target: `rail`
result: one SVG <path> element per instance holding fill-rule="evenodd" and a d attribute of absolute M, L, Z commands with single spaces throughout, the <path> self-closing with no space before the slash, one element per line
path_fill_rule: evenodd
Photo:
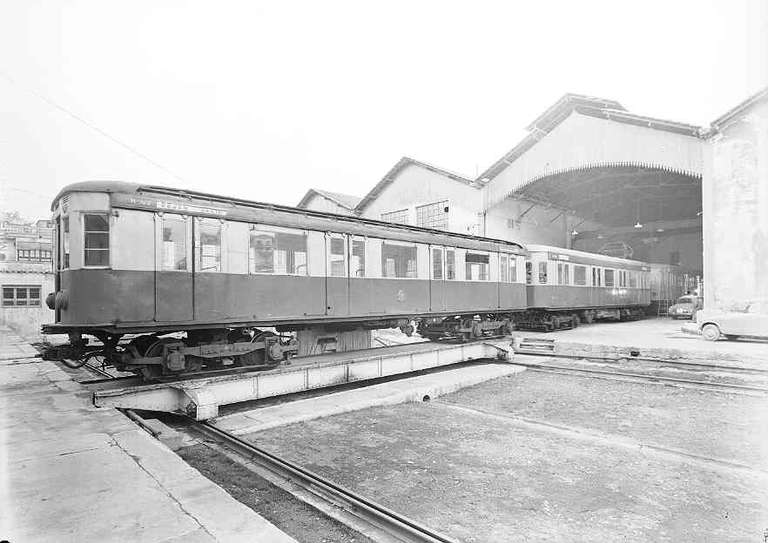
<path fill-rule="evenodd" d="M 257 447 L 207 422 L 195 422 L 192 427 L 204 435 L 217 441 L 222 442 L 228 447 L 249 460 L 282 478 L 287 479 L 303 488 L 340 507 L 364 522 L 385 532 L 390 536 L 402 542 L 423 543 L 452 543 L 456 541 L 407 517 L 393 511 L 348 489 L 285 459 Z"/>
<path fill-rule="evenodd" d="M 604 378 L 612 378 L 621 377 L 645 381 L 657 382 L 675 385 L 689 385 L 702 386 L 721 389 L 728 389 L 739 392 L 755 392 L 768 395 L 768 388 L 730 383 L 725 383 L 710 381 L 661 376 L 641 373 L 603 370 L 591 368 L 582 368 L 550 364 L 525 362 L 516 359 L 511 363 L 537 371 L 566 374 L 588 374 L 597 375 Z"/>

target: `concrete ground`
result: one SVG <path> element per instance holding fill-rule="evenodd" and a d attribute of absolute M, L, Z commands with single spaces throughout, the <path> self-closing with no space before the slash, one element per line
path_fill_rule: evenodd
<path fill-rule="evenodd" d="M 0 496 L 0 538 L 14 542 L 110 541 L 155 542 L 258 541 L 293 542 L 290 538 L 190 467 L 167 447 L 154 439 L 116 410 L 91 407 L 89 394 L 52 363 L 29 357 L 35 352 L 7 328 L 0 328 Z"/>
<path fill-rule="evenodd" d="M 618 346 L 665 350 L 676 350 L 682 353 L 695 353 L 697 357 L 743 361 L 750 360 L 768 363 L 768 341 L 739 339 L 735 340 L 722 340 L 715 342 L 707 342 L 700 336 L 682 332 L 681 327 L 690 321 L 676 320 L 666 317 L 659 317 L 626 322 L 602 321 L 587 325 L 582 325 L 575 329 L 557 331 L 548 333 L 522 330 L 513 334 L 519 337 L 537 337 L 556 340 L 560 342 L 578 343 L 594 345 L 603 344 Z"/>
<path fill-rule="evenodd" d="M 761 541 L 768 522 L 768 399 L 745 395 L 525 371 L 511 374 L 425 402 L 374 407 L 250 433 L 245 437 L 388 506 L 463 541 Z M 305 402 L 303 409 L 312 413 L 314 405 Z"/>

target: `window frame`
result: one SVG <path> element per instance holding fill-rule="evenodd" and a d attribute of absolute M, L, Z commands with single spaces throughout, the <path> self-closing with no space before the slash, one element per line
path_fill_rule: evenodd
<path fill-rule="evenodd" d="M 393 224 L 399 224 L 410 225 L 409 207 L 403 209 L 380 213 L 380 220 L 383 222 L 387 222 Z M 398 214 L 404 214 L 405 218 L 405 222 L 392 220 L 387 216 L 395 215 Z"/>
<path fill-rule="evenodd" d="M 109 211 L 100 210 L 98 211 L 79 211 L 82 228 L 82 268 L 93 269 L 110 269 L 112 260 L 112 237 L 113 227 L 111 219 L 112 215 Z M 104 231 L 90 231 L 86 230 L 86 217 L 89 215 L 97 215 L 102 216 L 106 219 L 107 227 L 106 233 L 108 245 L 106 249 L 101 248 L 89 249 L 86 244 L 87 234 L 104 234 Z M 87 265 L 87 251 L 97 251 L 101 252 L 106 251 L 107 255 L 107 264 L 93 265 Z"/>
<path fill-rule="evenodd" d="M 160 265 L 158 271 L 165 272 L 174 272 L 187 273 L 192 271 L 190 259 L 190 250 L 192 245 L 191 241 L 190 222 L 191 216 L 175 213 L 158 212 L 157 215 L 160 220 L 160 236 L 159 240 L 161 245 L 160 252 Z M 174 245 L 174 268 L 165 268 L 165 249 L 164 245 L 165 225 L 165 221 L 169 218 L 182 223 L 184 232 L 184 259 L 185 265 L 184 269 L 178 269 L 175 262 L 176 254 Z"/>
<path fill-rule="evenodd" d="M 349 278 L 365 278 L 369 277 L 367 266 L 368 239 L 364 236 L 349 235 L 348 248 L 349 252 L 348 259 Z M 362 265 L 356 270 L 354 276 L 352 273 L 352 268 L 353 256 L 360 256 L 354 252 L 356 243 L 362 243 Z M 357 274 L 361 271 L 362 269 L 362 274 Z"/>
<path fill-rule="evenodd" d="M 246 262 L 246 275 L 276 276 L 309 277 L 309 263 L 310 259 L 309 242 L 309 231 L 304 229 L 289 228 L 260 223 L 248 223 L 248 228 Z M 272 267 L 273 271 L 269 272 L 261 271 L 253 271 L 251 254 L 252 244 L 252 239 L 255 232 L 274 235 L 283 234 L 298 236 L 303 236 L 304 240 L 305 256 L 305 263 L 298 265 L 293 265 L 295 270 L 303 265 L 304 273 L 290 272 L 279 272 L 275 271 L 274 259 L 275 245 L 272 248 Z"/>
<path fill-rule="evenodd" d="M 445 230 L 449 230 L 449 218 L 450 207 L 449 200 L 447 199 L 415 206 L 416 216 L 416 226 L 426 228 Z M 428 222 L 433 223 L 435 218 L 440 222 L 445 224 L 427 224 Z M 430 208 L 435 208 L 438 213 L 429 214 Z M 425 220 L 420 221 L 422 214 Z M 449 211 L 443 211 L 447 207 Z"/>
<path fill-rule="evenodd" d="M 383 239 L 380 248 L 381 272 L 381 278 L 385 279 L 408 280 L 420 280 L 419 273 L 418 243 L 404 242 Z M 395 247 L 403 247 L 412 248 L 414 252 L 414 271 L 412 276 L 407 275 L 408 273 L 408 267 L 406 263 L 406 276 L 397 276 L 397 265 L 395 265 L 395 275 L 387 275 L 387 271 L 385 259 L 385 248 L 387 245 Z"/>
<path fill-rule="evenodd" d="M 466 249 L 464 256 L 465 281 L 470 282 L 491 282 L 491 255 L 489 252 Z M 466 272 L 470 270 L 467 268 L 473 264 L 479 264 L 484 265 L 484 269 L 485 273 L 485 278 L 471 279 L 471 273 Z M 467 260 L 470 255 L 484 256 L 489 260 L 486 262 L 471 262 Z"/>
<path fill-rule="evenodd" d="M 19 285 L 15 284 L 2 284 L 0 287 L 0 308 L 38 308 L 42 307 L 42 299 L 41 295 L 42 291 L 42 284 L 23 284 Z M 24 298 L 26 303 L 22 304 L 18 304 L 18 300 L 23 299 L 18 296 L 18 291 L 24 289 L 26 294 Z M 13 289 L 13 297 L 9 298 L 6 298 L 6 289 Z M 37 289 L 37 297 L 35 298 L 30 295 L 32 289 Z M 6 304 L 6 300 L 10 299 L 15 303 Z M 33 300 L 37 300 L 36 305 L 29 302 Z"/>
<path fill-rule="evenodd" d="M 205 217 L 196 217 L 193 239 L 193 249 L 194 273 L 224 273 L 224 221 L 221 219 Z M 202 269 L 202 259 L 203 259 L 201 238 L 202 240 L 202 226 L 212 226 L 218 224 L 219 243 L 218 244 L 218 269 Z"/>

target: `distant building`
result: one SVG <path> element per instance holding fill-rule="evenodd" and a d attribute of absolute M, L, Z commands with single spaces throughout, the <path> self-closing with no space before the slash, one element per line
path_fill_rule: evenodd
<path fill-rule="evenodd" d="M 21 335 L 29 337 L 39 336 L 41 324 L 53 321 L 54 313 L 45 306 L 45 296 L 54 290 L 53 259 L 53 225 L 51 220 L 26 221 L 14 213 L 7 213 L 0 216 L 0 325 L 8 326 Z"/>
<path fill-rule="evenodd" d="M 360 202 L 361 198 L 355 196 L 323 190 L 317 189 L 309 189 L 297 206 L 299 208 L 345 215 L 353 215 L 356 205 Z"/>

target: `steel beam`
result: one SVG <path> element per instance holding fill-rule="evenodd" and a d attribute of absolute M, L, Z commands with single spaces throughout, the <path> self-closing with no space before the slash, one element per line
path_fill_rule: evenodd
<path fill-rule="evenodd" d="M 295 359 L 291 366 L 284 366 L 274 370 L 215 376 L 165 383 L 149 384 L 93 391 L 93 399 L 95 406 L 176 413 L 186 415 L 198 420 L 205 420 L 218 416 L 218 406 L 277 396 L 411 372 L 479 359 L 507 360 L 509 341 L 498 340 L 460 344 L 441 344 L 428 342 L 335 354 Z"/>

